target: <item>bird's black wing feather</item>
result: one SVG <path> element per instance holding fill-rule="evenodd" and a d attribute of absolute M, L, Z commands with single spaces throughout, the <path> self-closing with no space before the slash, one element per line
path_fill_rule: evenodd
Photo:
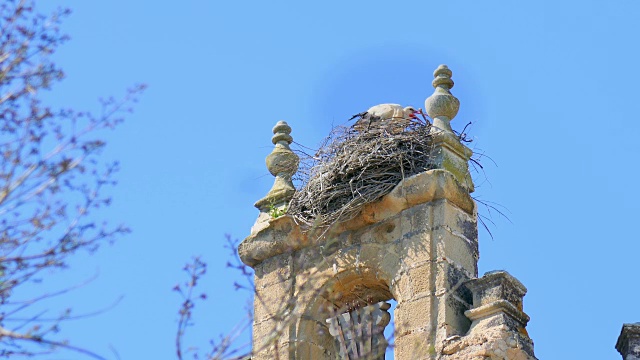
<path fill-rule="evenodd" d="M 354 115 L 348 120 L 350 121 L 356 118 L 361 118 L 365 117 L 368 113 L 366 110 L 365 112 L 362 112 Z"/>

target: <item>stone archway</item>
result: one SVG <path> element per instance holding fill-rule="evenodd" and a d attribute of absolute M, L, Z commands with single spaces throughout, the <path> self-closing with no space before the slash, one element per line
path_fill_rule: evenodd
<path fill-rule="evenodd" d="M 309 296 L 311 300 L 300 308 L 300 315 L 291 330 L 293 343 L 291 356 L 296 359 L 349 359 L 354 358 L 383 359 L 386 346 L 382 332 L 389 322 L 388 307 L 380 306 L 386 301 L 393 299 L 387 280 L 382 277 L 379 268 L 364 266 L 360 263 L 343 269 L 332 276 L 322 278 L 316 273 L 312 281 L 321 281 Z M 335 257 L 331 257 L 325 262 L 329 270 L 333 269 L 332 263 Z"/>
<path fill-rule="evenodd" d="M 478 280 L 477 206 L 470 195 L 474 190 L 468 166 L 472 151 L 461 143 L 461 137 L 453 132 L 449 122 L 456 116 L 460 102 L 450 92 L 453 82 L 449 68 L 441 64 L 434 73 L 434 93 L 425 100 L 425 110 L 433 121 L 429 134 L 432 148 L 424 155 L 429 157 L 429 166 L 422 172 L 402 179 L 391 191 L 377 200 L 365 203 L 353 217 L 322 226 L 312 223 L 301 224 L 285 212 L 295 190 L 291 180 L 298 167 L 298 158 L 288 146 L 292 143 L 291 128 L 283 121 L 273 128 L 274 151 L 267 157 L 267 168 L 275 177 L 274 186 L 265 197 L 256 203 L 261 212 L 249 236 L 240 245 L 238 251 L 243 262 L 255 269 L 255 288 L 253 339 L 254 345 L 253 360 L 282 359 L 335 359 L 339 353 L 326 320 L 341 312 L 361 308 L 377 301 L 393 298 L 398 302 L 393 316 L 396 330 L 394 355 L 397 360 L 430 359 L 464 359 L 478 356 L 506 354 L 507 359 L 534 359 L 531 341 L 524 330 L 528 317 L 522 311 L 522 301 L 526 288 L 506 273 L 489 274 Z M 491 329 L 495 335 L 489 342 L 486 329 Z"/>

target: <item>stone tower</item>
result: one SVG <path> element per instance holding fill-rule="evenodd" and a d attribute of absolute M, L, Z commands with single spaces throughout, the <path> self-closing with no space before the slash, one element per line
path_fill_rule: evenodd
<path fill-rule="evenodd" d="M 525 329 L 529 318 L 523 311 L 523 297 L 527 290 L 519 281 L 504 271 L 492 272 L 478 278 L 477 206 L 470 194 L 474 189 L 467 165 L 472 153 L 451 129 L 450 122 L 458 113 L 459 101 L 449 92 L 453 86 L 452 73 L 444 64 L 434 71 L 434 93 L 425 100 L 425 110 L 433 121 L 432 169 L 404 179 L 388 194 L 378 201 L 366 204 L 357 217 L 321 230 L 305 229 L 284 212 L 295 191 L 291 179 L 298 167 L 298 157 L 288 148 L 292 141 L 291 128 L 283 121 L 275 125 L 273 138 L 274 150 L 267 158 L 267 167 L 275 177 L 274 186 L 266 197 L 256 203 L 261 213 L 250 234 L 239 246 L 240 259 L 255 270 L 255 292 L 252 359 L 383 359 L 386 342 L 381 332 L 389 321 L 387 300 L 395 299 L 397 303 L 394 313 L 394 355 L 397 360 L 422 359 L 534 359 L 533 345 Z"/>
<path fill-rule="evenodd" d="M 640 360 L 640 323 L 631 323 L 625 324 L 623 326 L 615 347 L 622 356 L 623 360 Z"/>

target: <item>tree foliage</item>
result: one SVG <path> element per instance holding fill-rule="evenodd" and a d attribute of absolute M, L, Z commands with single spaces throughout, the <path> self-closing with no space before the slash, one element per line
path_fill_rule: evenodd
<path fill-rule="evenodd" d="M 101 100 L 101 111 L 98 115 L 66 108 L 56 108 L 46 105 L 42 96 L 64 77 L 64 73 L 52 60 L 52 55 L 68 38 L 59 28 L 62 19 L 69 14 L 69 10 L 61 9 L 47 16 L 37 13 L 33 1 L 19 0 L 4 0 L 0 6 L 0 357 L 49 353 L 63 347 L 99 357 L 59 339 L 57 333 L 62 322 L 72 317 L 71 309 L 61 309 L 59 314 L 34 314 L 29 310 L 38 302 L 69 290 L 67 289 L 21 298 L 23 287 L 34 287 L 53 270 L 67 267 L 71 258 L 82 251 L 93 252 L 103 243 L 112 241 L 129 230 L 123 226 L 112 226 L 96 219 L 96 211 L 110 204 L 110 200 L 104 189 L 115 184 L 113 176 L 119 164 L 105 162 L 99 157 L 106 143 L 101 138 L 103 129 L 112 129 L 120 122 L 144 87 L 137 86 L 129 90 L 122 100 L 109 99 Z"/>

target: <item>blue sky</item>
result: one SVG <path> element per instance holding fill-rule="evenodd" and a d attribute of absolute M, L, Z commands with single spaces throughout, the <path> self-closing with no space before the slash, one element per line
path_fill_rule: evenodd
<path fill-rule="evenodd" d="M 619 359 L 614 346 L 623 322 L 639 321 L 637 276 L 640 245 L 635 228 L 639 209 L 637 136 L 640 128 L 638 24 L 640 4 L 630 1 L 595 2 L 399 1 L 248 2 L 194 1 L 54 1 L 41 4 L 43 10 L 55 5 L 68 6 L 75 11 L 62 27 L 72 38 L 54 57 L 68 75 L 50 96 L 53 104 L 80 109 L 96 109 L 99 96 L 118 95 L 137 81 L 150 85 L 128 122 L 106 136 L 109 145 L 104 158 L 121 160 L 120 184 L 113 190 L 114 204 L 104 216 L 114 223 L 126 222 L 134 233 L 93 256 L 77 258 L 70 271 L 52 275 L 52 281 L 73 284 L 98 273 L 97 280 L 48 306 L 71 305 L 80 313 L 104 308 L 123 296 L 117 306 L 101 315 L 67 324 L 62 334 L 78 345 L 115 358 L 114 348 L 122 359 L 172 359 L 179 297 L 170 290 L 182 278 L 181 267 L 194 254 L 209 262 L 209 274 L 201 285 L 210 298 L 196 308 L 196 323 L 187 342 L 206 347 L 206 339 L 226 332 L 242 319 L 248 294 L 232 290 L 237 273 L 226 268 L 225 232 L 244 239 L 258 214 L 252 204 L 266 194 L 273 182 L 263 162 L 271 147 L 271 127 L 280 119 L 290 123 L 295 141 L 315 148 L 334 124 L 341 124 L 353 114 L 381 102 L 420 106 L 431 93 L 432 72 L 442 62 L 453 70 L 454 93 L 462 103 L 452 127 L 460 129 L 471 120 L 472 148 L 493 158 L 484 162 L 486 175 L 477 176 L 477 196 L 506 207 L 511 222 L 495 216 L 492 239 L 484 230 L 480 232 L 480 272 L 504 268 L 529 287 L 524 309 L 532 318 L 528 328 L 540 359 Z M 65 358 L 81 358 L 75 354 L 64 354 Z"/>

